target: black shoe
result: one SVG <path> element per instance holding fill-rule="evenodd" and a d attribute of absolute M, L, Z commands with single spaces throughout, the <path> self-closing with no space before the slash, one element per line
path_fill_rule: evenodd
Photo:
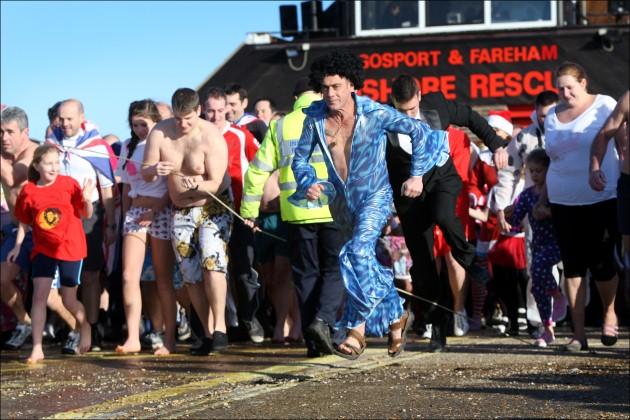
<path fill-rule="evenodd" d="M 91 325 L 91 345 L 90 352 L 100 352 L 102 349 L 102 343 L 103 333 L 101 324 L 97 323 Z"/>
<path fill-rule="evenodd" d="M 193 347 L 189 350 L 191 355 L 200 356 L 205 356 L 209 354 L 213 349 L 213 339 L 208 337 L 204 337 L 202 340 L 201 345 L 197 346 L 198 347 Z"/>
<path fill-rule="evenodd" d="M 312 342 L 320 353 L 327 354 L 334 354 L 334 349 L 330 333 L 330 328 L 325 322 L 319 319 L 315 319 L 306 330 L 304 334 L 306 339 Z"/>
<path fill-rule="evenodd" d="M 212 347 L 212 351 L 218 351 L 225 350 L 228 346 L 228 339 L 227 334 L 219 331 L 214 331 L 212 341 L 213 342 Z"/>
<path fill-rule="evenodd" d="M 316 349 L 314 349 L 308 348 L 306 354 L 307 358 L 318 358 L 322 356 L 322 354 Z"/>
<path fill-rule="evenodd" d="M 438 323 L 432 323 L 432 333 L 429 345 L 429 352 L 436 353 L 444 351 L 446 346 L 446 337 L 445 333 L 446 329 L 445 327 L 441 327 Z"/>
<path fill-rule="evenodd" d="M 306 340 L 305 345 L 306 343 L 307 352 L 306 354 L 308 358 L 315 358 L 320 357 L 322 356 L 321 352 L 317 349 L 315 345 L 312 341 Z"/>

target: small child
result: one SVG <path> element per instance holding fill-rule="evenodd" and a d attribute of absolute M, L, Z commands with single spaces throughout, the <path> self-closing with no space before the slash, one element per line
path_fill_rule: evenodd
<path fill-rule="evenodd" d="M 377 244 L 377 258 L 382 265 L 392 268 L 397 286 L 411 292 L 411 277 L 409 272 L 412 263 L 410 255 L 407 248 L 398 216 L 395 213 L 389 220 L 387 225 L 383 228 L 382 236 Z"/>
<path fill-rule="evenodd" d="M 469 230 L 475 233 L 475 262 L 470 270 L 472 306 L 472 315 L 469 324 L 471 331 L 479 330 L 484 324 L 484 307 L 494 302 L 494 297 L 490 288 L 491 279 L 490 264 L 488 260 L 488 252 L 494 245 L 499 235 L 495 215 L 489 212 L 488 203 L 489 195 L 497 181 L 497 171 L 492 160 L 492 154 L 489 149 L 480 149 L 474 142 L 471 146 L 471 165 L 466 186 L 469 194 L 469 215 L 475 226 Z"/>
<path fill-rule="evenodd" d="M 544 334 L 534 342 L 537 347 L 545 347 L 555 340 L 552 318 L 552 297 L 555 302 L 563 302 L 561 291 L 553 275 L 552 268 L 561 261 L 559 248 L 554 235 L 550 209 L 546 200 L 546 175 L 550 160 L 544 149 L 535 149 L 527 156 L 526 165 L 530 173 L 533 185 L 522 192 L 518 197 L 514 205 L 507 208 L 507 214 L 512 213 L 509 218 L 509 223 L 515 226 L 520 224 L 523 219 L 527 214 L 532 231 L 532 261 L 531 265 L 532 291 L 544 328 Z"/>
<path fill-rule="evenodd" d="M 76 296 L 83 259 L 87 256 L 87 246 L 80 216 L 89 218 L 93 212 L 91 196 L 95 186 L 91 180 L 86 180 L 82 189 L 73 178 L 59 174 L 60 162 L 58 149 L 54 145 L 44 144 L 34 151 L 32 163 L 29 167 L 28 180 L 16 200 L 15 215 L 20 222 L 15 245 L 7 257 L 9 261 L 13 261 L 19 253 L 28 225 L 32 225 L 33 239 L 32 260 L 33 298 L 31 311 L 33 347 L 27 363 L 36 363 L 44 358 L 42 339 L 46 315 L 47 300 L 55 275 L 55 271 L 59 268 L 62 302 L 76 319 L 80 329 L 79 353 L 90 351 L 91 342 L 91 327 L 87 321 L 84 306 L 78 301 Z"/>

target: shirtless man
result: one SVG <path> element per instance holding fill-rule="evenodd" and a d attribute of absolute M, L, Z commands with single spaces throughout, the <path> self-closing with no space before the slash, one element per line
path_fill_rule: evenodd
<path fill-rule="evenodd" d="M 31 335 L 31 320 L 24 307 L 22 294 L 13 282 L 21 269 L 28 271 L 30 247 L 23 246 L 20 253 L 15 262 L 7 262 L 7 254 L 14 247 L 17 230 L 17 223 L 13 215 L 15 203 L 20 190 L 27 180 L 28 168 L 32 160 L 33 152 L 38 145 L 29 139 L 28 119 L 26 113 L 18 107 L 8 107 L 2 111 L 0 136 L 1 137 L 0 174 L 1 184 L 11 216 L 12 223 L 1 227 L 5 235 L 0 258 L 0 280 L 2 301 L 11 308 L 17 318 L 18 324 L 12 336 L 6 345 L 10 349 L 19 349 Z M 24 242 L 30 241 L 30 232 Z"/>
<path fill-rule="evenodd" d="M 607 180 L 600 168 L 606 152 L 610 138 L 615 137 L 617 150 L 622 164 L 621 171 L 617 186 L 618 219 L 620 231 L 622 235 L 624 251 L 625 284 L 624 284 L 627 303 L 630 303 L 630 144 L 630 89 L 619 100 L 615 108 L 593 141 L 591 149 L 590 175 L 589 184 L 596 191 L 604 190 Z"/>
<path fill-rule="evenodd" d="M 200 346 L 191 349 L 192 355 L 203 355 L 227 348 L 225 313 L 227 290 L 226 275 L 227 267 L 226 246 L 229 239 L 232 217 L 228 210 L 209 195 L 214 194 L 226 205 L 231 206 L 230 179 L 227 173 L 228 156 L 226 143 L 215 126 L 200 118 L 199 96 L 193 89 L 181 88 L 173 93 L 172 102 L 174 118 L 163 120 L 154 127 L 147 141 L 145 149 L 143 175 L 146 181 L 153 181 L 157 175 L 168 175 L 168 188 L 173 207 L 172 243 L 175 254 L 188 289 L 193 306 L 203 324 L 205 336 Z"/>

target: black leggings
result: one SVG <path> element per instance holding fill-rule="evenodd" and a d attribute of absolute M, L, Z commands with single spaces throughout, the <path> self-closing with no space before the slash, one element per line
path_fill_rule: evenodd
<path fill-rule="evenodd" d="M 614 247 L 619 238 L 617 219 L 617 205 L 616 198 L 593 204 L 571 206 L 556 204 L 551 204 L 552 217 L 554 228 L 561 253 L 566 278 L 585 277 L 587 269 L 591 271 L 592 276 L 595 281 L 606 281 L 612 279 L 616 272 L 614 257 Z"/>

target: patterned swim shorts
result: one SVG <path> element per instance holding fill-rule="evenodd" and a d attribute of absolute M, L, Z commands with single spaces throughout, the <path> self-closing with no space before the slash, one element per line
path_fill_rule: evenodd
<path fill-rule="evenodd" d="M 130 207 L 125 216 L 123 231 L 123 236 L 130 233 L 146 233 L 155 238 L 163 240 L 169 240 L 171 237 L 172 210 L 169 206 L 164 208 L 154 216 L 153 221 L 148 227 L 139 225 L 138 221 L 142 215 L 151 209 L 140 207 Z"/>
<path fill-rule="evenodd" d="M 227 251 L 227 244 L 230 237 L 232 222 L 232 214 L 217 202 L 213 201 L 203 206 L 186 208 L 174 208 L 173 211 L 171 240 L 175 255 L 185 282 L 194 284 L 202 281 L 202 270 L 226 273 L 228 264 Z M 229 191 L 218 197 L 229 206 L 233 205 Z"/>

